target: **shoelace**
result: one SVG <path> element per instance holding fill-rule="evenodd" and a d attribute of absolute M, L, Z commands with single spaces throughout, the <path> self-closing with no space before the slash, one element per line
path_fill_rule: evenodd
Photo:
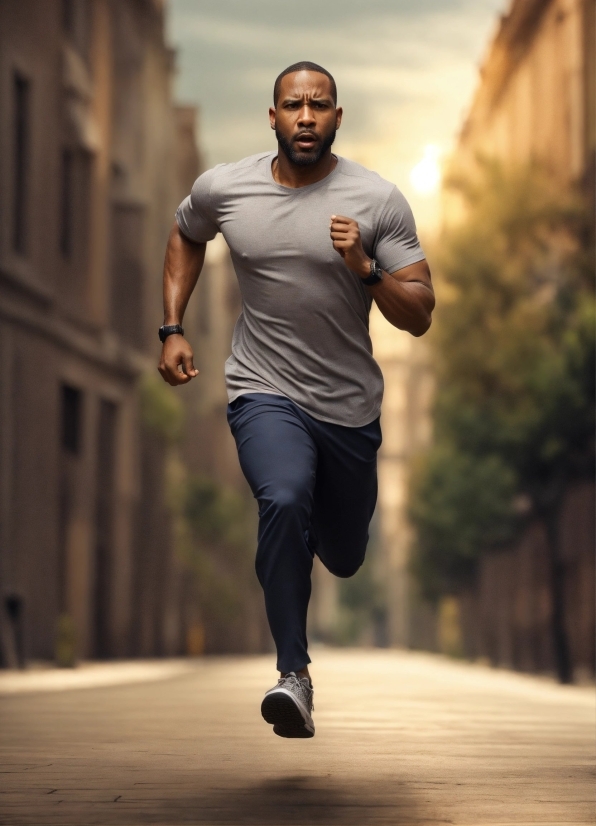
<path fill-rule="evenodd" d="M 287 676 L 278 678 L 278 686 L 280 686 L 288 681 L 290 682 L 290 690 L 293 688 L 298 688 L 305 698 L 307 702 L 307 704 L 310 703 L 313 712 L 315 709 L 313 699 L 314 689 L 300 678 L 292 674 L 288 674 Z"/>

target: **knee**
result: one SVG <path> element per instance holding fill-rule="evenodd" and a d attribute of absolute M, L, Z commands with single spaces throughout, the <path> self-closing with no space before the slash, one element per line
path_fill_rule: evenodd
<path fill-rule="evenodd" d="M 357 562 L 349 566 L 344 565 L 340 566 L 332 565 L 324 565 L 334 576 L 341 578 L 350 578 L 359 570 L 363 563 L 364 557 Z"/>
<path fill-rule="evenodd" d="M 289 512 L 302 509 L 307 505 L 308 499 L 308 495 L 307 491 L 298 486 L 281 486 L 272 492 L 265 507 L 269 507 L 276 512 Z"/>

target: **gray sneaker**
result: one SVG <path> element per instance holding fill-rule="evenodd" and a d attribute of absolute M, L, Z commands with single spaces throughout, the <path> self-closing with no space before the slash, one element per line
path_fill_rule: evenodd
<path fill-rule="evenodd" d="M 285 677 L 281 677 L 275 687 L 266 692 L 261 708 L 262 715 L 265 720 L 274 726 L 273 730 L 278 736 L 290 738 L 309 738 L 314 736 L 315 730 L 314 724 L 311 714 L 314 710 L 313 697 L 314 690 L 311 686 L 309 678 L 305 677 L 300 677 L 294 672 L 290 672 Z"/>

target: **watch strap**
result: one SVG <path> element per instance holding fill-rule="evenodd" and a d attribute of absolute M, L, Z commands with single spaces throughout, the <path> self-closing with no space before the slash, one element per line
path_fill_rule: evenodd
<path fill-rule="evenodd" d="M 371 286 L 380 282 L 383 278 L 383 273 L 381 268 L 376 260 L 372 259 L 370 263 L 370 274 L 368 277 L 361 279 L 364 285 Z"/>
<path fill-rule="evenodd" d="M 164 325 L 159 328 L 159 338 L 162 343 L 165 341 L 168 336 L 175 334 L 184 335 L 184 330 L 182 326 L 178 324 L 174 325 Z"/>

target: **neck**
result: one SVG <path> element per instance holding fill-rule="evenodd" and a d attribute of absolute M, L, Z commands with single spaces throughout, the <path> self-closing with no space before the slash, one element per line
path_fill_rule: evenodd
<path fill-rule="evenodd" d="M 320 181 L 332 172 L 337 163 L 337 159 L 332 153 L 330 147 L 316 163 L 308 166 L 301 166 L 294 163 L 287 157 L 278 144 L 278 154 L 272 165 L 273 178 L 280 184 L 290 188 L 299 188 Z"/>

